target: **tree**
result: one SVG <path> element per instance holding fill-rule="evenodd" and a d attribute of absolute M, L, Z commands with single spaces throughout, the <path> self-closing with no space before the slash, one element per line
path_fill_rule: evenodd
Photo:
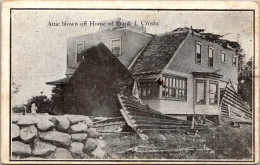
<path fill-rule="evenodd" d="M 52 101 L 52 109 L 53 113 L 58 114 L 62 114 L 64 107 L 63 99 L 63 95 L 64 91 L 63 88 L 59 87 L 53 87 L 52 92 L 51 103 Z"/>
<path fill-rule="evenodd" d="M 243 59 L 243 61 L 241 61 L 241 66 L 239 68 L 239 73 L 238 82 L 239 80 L 238 88 L 238 92 L 239 94 L 242 98 L 250 107 L 252 109 L 252 76 L 252 56 L 249 61 L 246 64 Z"/>
<path fill-rule="evenodd" d="M 52 111 L 52 104 L 51 100 L 50 100 L 46 97 L 48 96 L 42 95 L 38 96 L 34 96 L 29 100 L 28 101 L 27 106 L 26 104 L 27 110 L 27 112 L 31 113 L 31 107 L 34 102 L 35 104 L 36 105 L 38 110 L 37 109 L 37 113 L 44 113 L 55 114 Z"/>

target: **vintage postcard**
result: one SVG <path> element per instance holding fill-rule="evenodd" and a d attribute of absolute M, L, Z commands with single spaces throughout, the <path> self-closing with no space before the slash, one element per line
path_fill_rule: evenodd
<path fill-rule="evenodd" d="M 160 1 L 129 1 L 125 3 L 118 1 L 7 1 L 2 2 L 2 38 L 1 125 L 1 146 L 2 164 L 47 164 L 71 164 L 102 163 L 111 164 L 122 163 L 126 164 L 137 163 L 141 164 L 156 163 L 194 164 L 198 163 L 223 164 L 254 164 L 259 162 L 259 3 L 253 2 Z"/>

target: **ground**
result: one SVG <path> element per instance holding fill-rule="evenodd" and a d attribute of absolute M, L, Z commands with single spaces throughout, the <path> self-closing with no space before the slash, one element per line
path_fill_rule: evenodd
<path fill-rule="evenodd" d="M 196 134 L 192 133 L 188 133 L 183 131 L 173 132 L 164 132 L 163 134 L 167 139 L 167 141 L 163 141 L 156 131 L 148 133 L 149 139 L 148 141 L 143 141 L 136 133 L 118 134 L 120 133 L 107 134 L 103 134 L 103 138 L 107 145 L 102 149 L 107 153 L 106 158 L 109 159 L 251 159 L 252 153 L 252 133 L 251 126 L 242 126 L 239 128 L 235 128 L 228 125 L 219 126 L 208 128 L 206 130 L 197 132 Z"/>

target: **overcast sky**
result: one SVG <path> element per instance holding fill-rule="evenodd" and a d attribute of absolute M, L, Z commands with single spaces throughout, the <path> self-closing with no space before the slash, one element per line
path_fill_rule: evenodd
<path fill-rule="evenodd" d="M 122 11 L 105 11 L 83 10 L 12 10 L 12 76 L 15 83 L 20 86 L 18 94 L 12 95 L 13 105 L 18 104 L 26 103 L 29 98 L 38 95 L 42 92 L 49 97 L 51 96 L 51 90 L 53 86 L 46 85 L 45 82 L 59 79 L 65 77 L 66 63 L 66 40 L 70 37 L 96 32 L 99 27 L 87 26 L 48 26 L 48 22 L 59 22 L 64 21 L 76 23 L 80 23 L 86 21 L 101 21 L 120 17 L 125 20 L 140 23 L 141 21 L 158 22 L 159 26 L 145 26 L 148 33 L 156 34 L 171 31 L 179 27 L 190 27 L 204 29 L 208 32 L 216 34 L 228 34 L 223 38 L 234 41 L 239 41 L 246 54 L 247 61 L 253 54 L 253 16 L 252 12 L 246 11 Z"/>

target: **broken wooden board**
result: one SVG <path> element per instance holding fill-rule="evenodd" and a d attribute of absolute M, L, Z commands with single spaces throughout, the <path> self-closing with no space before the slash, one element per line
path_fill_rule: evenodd
<path fill-rule="evenodd" d="M 246 105 L 242 99 L 240 98 L 231 82 L 229 82 L 226 86 L 225 90 L 224 91 L 220 106 L 221 111 L 221 115 L 222 119 L 226 122 L 232 122 L 244 124 L 252 124 L 252 114 L 250 110 Z"/>
<path fill-rule="evenodd" d="M 144 140 L 148 139 L 147 135 L 144 134 L 144 132 L 151 131 L 177 131 L 181 129 L 187 131 L 194 131 L 204 129 L 204 125 L 196 124 L 193 129 L 192 127 L 192 123 L 191 121 L 178 119 L 171 116 L 166 115 L 160 112 L 150 108 L 146 105 L 142 105 L 136 100 L 131 99 L 121 95 L 118 95 L 119 101 L 122 107 L 120 111 L 126 121 L 127 124 Z"/>
<path fill-rule="evenodd" d="M 97 128 L 95 129 L 99 132 L 121 132 L 126 123 L 123 117 L 111 117 L 109 118 L 103 118 L 100 120 L 93 122 L 93 128 Z"/>

